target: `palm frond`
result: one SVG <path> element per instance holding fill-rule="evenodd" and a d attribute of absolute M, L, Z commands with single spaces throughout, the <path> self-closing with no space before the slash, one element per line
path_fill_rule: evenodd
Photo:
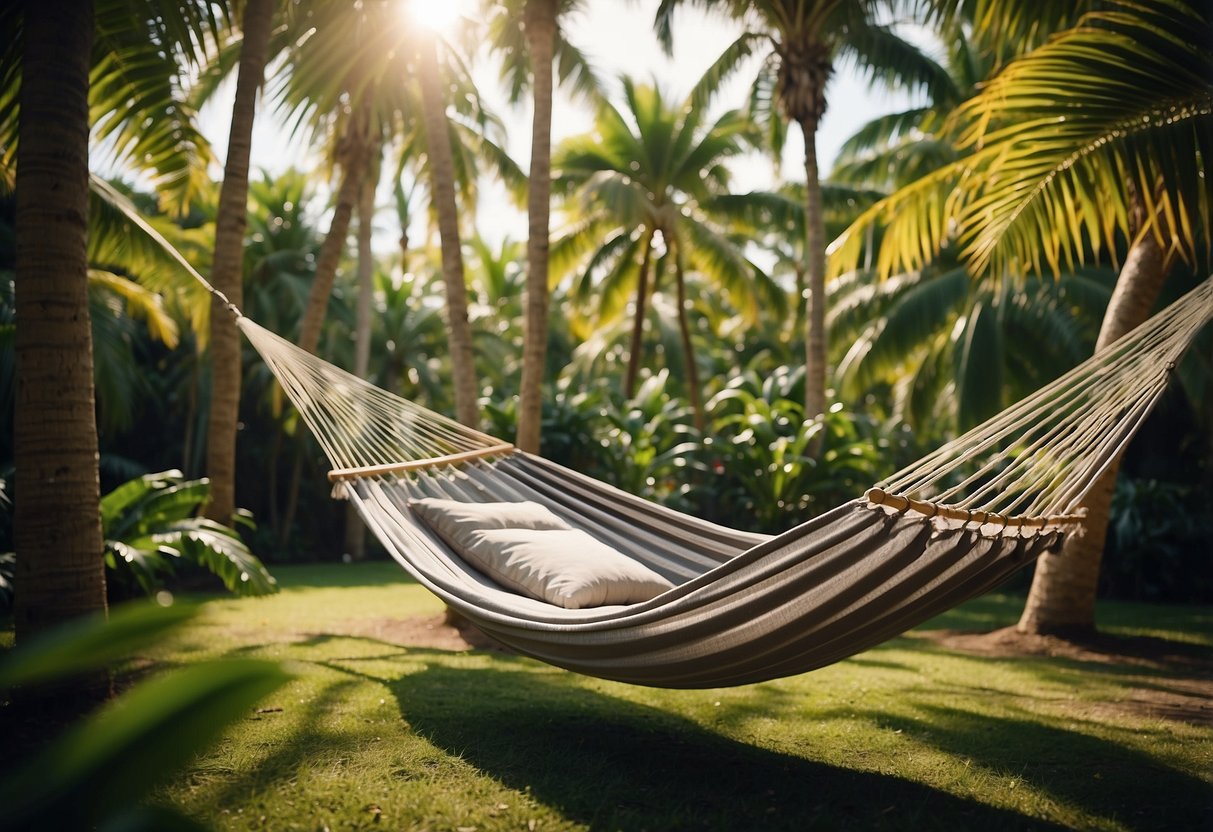
<path fill-rule="evenodd" d="M 179 337 L 178 325 L 165 310 L 162 298 L 134 281 L 107 271 L 96 269 L 89 269 L 89 278 L 91 286 L 108 292 L 124 301 L 126 313 L 130 318 L 145 322 L 148 333 L 152 338 L 172 348 L 177 345 Z"/>
<path fill-rule="evenodd" d="M 976 269 L 1000 270 L 1015 261 L 1056 273 L 1084 262 L 1086 248 L 1112 247 L 1115 236 L 1133 234 L 1127 210 L 1108 208 L 1127 205 L 1126 186 L 1131 183 L 1146 206 L 1146 227 L 1169 230 L 1168 244 L 1190 260 L 1200 239 L 1208 239 L 1213 227 L 1213 197 L 1204 169 L 1213 140 L 1213 53 L 1206 46 L 1213 38 L 1213 23 L 1180 4 L 1157 0 L 1149 4 L 1114 4 L 1113 10 L 1089 14 L 1079 26 L 1010 65 L 960 111 L 968 126 L 961 139 L 972 147 L 999 148 L 994 179 L 966 203 L 959 215 L 965 253 Z"/>
<path fill-rule="evenodd" d="M 141 285 L 158 294 L 173 295 L 189 316 L 195 333 L 204 343 L 210 305 L 209 284 L 175 246 L 143 216 L 128 198 L 100 177 L 90 175 L 90 216 L 89 255 L 91 263 L 112 267 L 119 267 L 135 276 Z"/>
<path fill-rule="evenodd" d="M 871 119 L 854 132 L 840 147 L 836 167 L 845 160 L 857 158 L 873 151 L 893 144 L 912 131 L 921 128 L 923 120 L 933 112 L 933 108 L 923 106 L 887 114 Z"/>
<path fill-rule="evenodd" d="M 870 24 L 854 27 L 843 42 L 840 56 L 844 62 L 853 62 L 856 68 L 872 82 L 879 82 L 888 87 L 924 92 L 934 105 L 946 107 L 960 102 L 965 96 L 963 91 L 959 90 L 947 69 L 916 46 L 897 34 L 890 26 Z"/>
<path fill-rule="evenodd" d="M 695 106 L 707 106 L 733 75 L 741 69 L 758 48 L 768 41 L 762 34 L 747 31 L 743 33 L 723 50 L 695 84 L 688 98 Z"/>

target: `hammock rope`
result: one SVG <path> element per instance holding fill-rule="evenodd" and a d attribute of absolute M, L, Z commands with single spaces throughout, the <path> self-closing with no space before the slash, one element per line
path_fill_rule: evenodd
<path fill-rule="evenodd" d="M 868 498 L 887 506 L 930 506 L 953 517 L 991 515 L 1006 518 L 1076 518 L 1083 497 L 1148 416 L 1190 340 L 1213 314 L 1213 282 L 1211 278 L 1137 329 L 1010 408 L 878 484 Z M 490 458 L 511 453 L 514 446 L 401 398 L 339 369 L 243 317 L 237 322 L 297 407 L 331 463 L 330 479 L 338 483 Z"/>

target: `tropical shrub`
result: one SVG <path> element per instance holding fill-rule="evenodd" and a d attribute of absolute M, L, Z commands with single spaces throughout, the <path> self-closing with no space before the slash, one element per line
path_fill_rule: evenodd
<path fill-rule="evenodd" d="M 1150 479 L 1135 479 L 1122 476 L 1118 481 L 1113 499 L 1107 551 L 1101 572 L 1100 592 L 1102 596 L 1125 600 L 1213 603 L 1213 570 L 1208 557 L 1208 541 L 1213 538 L 1213 518 L 1199 509 L 1196 488 Z"/>
<path fill-rule="evenodd" d="M 713 512 L 753 531 L 780 532 L 858 496 L 891 471 L 910 441 L 905 435 L 891 440 L 886 429 L 873 419 L 836 403 L 821 417 L 805 420 L 802 399 L 787 396 L 797 388 L 802 373 L 783 367 L 763 378 L 753 373 L 738 374 L 708 402 L 712 435 L 705 443 L 712 475 L 710 484 L 700 491 L 714 501 Z M 814 457 L 809 448 L 819 438 L 821 443 L 820 453 Z"/>
<path fill-rule="evenodd" d="M 277 590 L 277 583 L 257 557 L 252 554 L 234 530 L 197 514 L 209 497 L 209 482 L 205 479 L 187 480 L 176 470 L 143 475 L 120 486 L 101 498 L 101 510 L 106 564 L 128 583 L 133 582 L 149 595 L 161 588 L 164 576 L 174 574 L 179 563 L 189 563 L 207 570 L 220 578 L 228 590 L 238 594 L 252 595 L 272 593 Z M 251 524 L 248 514 L 237 513 L 238 517 Z"/>

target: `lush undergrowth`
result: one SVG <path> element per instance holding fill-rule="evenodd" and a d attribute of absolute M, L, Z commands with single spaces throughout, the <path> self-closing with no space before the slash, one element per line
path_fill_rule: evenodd
<path fill-rule="evenodd" d="M 440 613 L 441 604 L 390 564 L 281 568 L 282 593 L 264 598 L 210 600 L 203 617 L 157 656 L 168 665 L 234 655 L 279 659 L 297 676 L 158 797 L 220 829 L 756 829 L 1210 829 L 1213 729 L 1209 715 L 1169 713 L 1165 703 L 1198 693 L 1204 683 L 1191 672 L 1135 662 L 1045 658 L 993 659 L 956 652 L 912 635 L 811 674 L 738 689 L 681 692 L 643 689 L 581 677 L 519 657 L 491 652 L 460 652 L 402 644 L 397 620 Z M 1213 609 L 1106 604 L 1100 625 L 1111 633 L 1155 636 L 1213 652 Z M 986 629 L 1014 622 L 1021 600 L 992 595 L 934 621 L 930 627 Z"/>

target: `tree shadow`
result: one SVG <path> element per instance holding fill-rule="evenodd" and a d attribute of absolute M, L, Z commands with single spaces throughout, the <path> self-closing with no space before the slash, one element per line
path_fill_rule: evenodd
<path fill-rule="evenodd" d="M 1127 745 L 1080 731 L 1085 721 L 1076 717 L 1064 726 L 1045 724 L 1038 715 L 1018 719 L 935 705 L 922 705 L 911 715 L 872 711 L 862 715 L 919 743 L 932 746 L 950 755 L 970 760 L 993 772 L 1021 780 L 1033 789 L 1108 820 L 1109 825 L 1126 824 L 1130 829 L 1213 829 L 1213 788 L 1206 782 Z M 1170 733 L 1164 725 L 1156 729 L 1163 738 Z M 1076 769 L 1089 775 L 1075 777 Z M 821 718 L 844 715 L 825 713 Z M 845 715 L 855 715 L 853 707 Z"/>
<path fill-rule="evenodd" d="M 436 655 L 423 670 L 388 683 L 398 700 L 401 713 L 419 735 L 513 789 L 526 792 L 571 820 L 599 829 L 977 829 L 1058 829 L 1057 825 L 959 797 L 897 777 L 846 769 L 740 743 L 678 716 L 556 680 L 551 674 L 518 665 L 518 660 L 501 658 L 490 668 L 447 668 Z M 472 711 L 448 692 L 471 688 L 485 693 Z"/>

